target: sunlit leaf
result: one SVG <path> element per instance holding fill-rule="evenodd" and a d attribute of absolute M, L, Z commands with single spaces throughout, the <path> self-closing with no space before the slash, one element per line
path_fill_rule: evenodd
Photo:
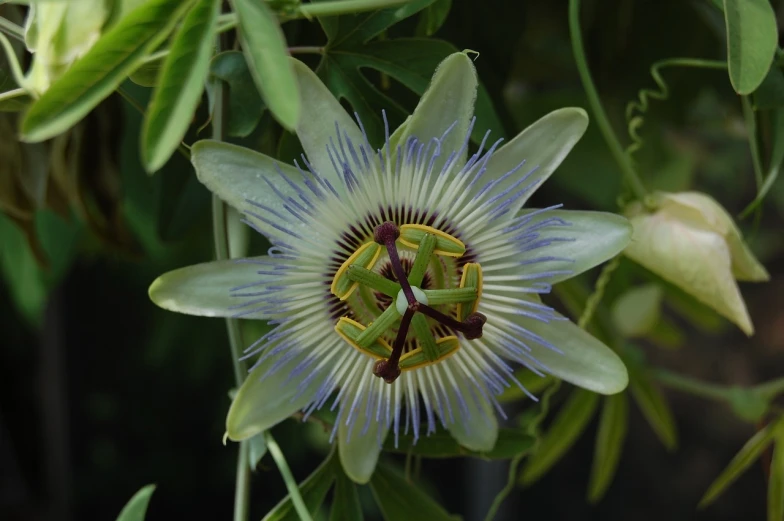
<path fill-rule="evenodd" d="M 605 494 L 616 472 L 628 428 L 628 399 L 626 393 L 620 393 L 605 398 L 602 412 L 597 433 L 591 476 L 589 481 L 588 498 L 591 503 L 598 502 Z"/>
<path fill-rule="evenodd" d="M 394 469 L 384 464 L 379 464 L 370 482 L 370 487 L 385 521 L 455 521 L 459 518 L 448 513 L 419 487 L 407 480 Z"/>
<path fill-rule="evenodd" d="M 146 170 L 151 173 L 161 168 L 178 147 L 189 127 L 203 91 L 211 54 L 214 46 L 213 38 L 220 5 L 220 0 L 196 0 L 196 3 L 185 17 L 172 42 L 169 53 L 160 72 L 159 81 L 145 116 L 141 139 L 141 154 Z"/>
<path fill-rule="evenodd" d="M 143 521 L 145 518 L 147 508 L 152 495 L 155 490 L 156 486 L 151 484 L 140 489 L 128 502 L 124 507 L 117 518 L 117 521 Z"/>
<path fill-rule="evenodd" d="M 234 0 L 234 6 L 240 21 L 240 34 L 242 45 L 251 73 L 266 104 L 279 122 L 288 130 L 296 128 L 300 115 L 300 99 L 298 93 L 298 85 L 290 62 L 287 56 L 287 44 L 276 18 L 265 2 L 250 0 Z"/>
<path fill-rule="evenodd" d="M 166 37 L 179 18 L 191 4 L 191 0 L 151 0 L 130 13 L 99 39 L 91 49 L 71 66 L 29 109 L 21 125 L 22 138 L 28 141 L 42 141 L 63 132 L 79 121 L 102 100 L 114 91 L 126 77 L 138 67 L 142 59 Z"/>
<path fill-rule="evenodd" d="M 553 467 L 576 441 L 587 426 L 598 405 L 599 396 L 593 392 L 578 388 L 573 391 L 567 401 L 562 407 L 550 427 L 542 437 L 538 445 L 525 466 L 520 479 L 523 484 L 529 484 L 535 481 Z"/>
<path fill-rule="evenodd" d="M 724 8 L 727 37 L 729 72 L 731 83 L 738 94 L 750 94 L 760 85 L 768 72 L 777 46 L 778 34 L 775 13 L 769 0 L 724 0 Z"/>
<path fill-rule="evenodd" d="M 704 507 L 709 505 L 717 498 L 744 472 L 750 467 L 753 462 L 757 460 L 773 441 L 774 437 L 783 424 L 781 418 L 760 430 L 751 438 L 747 441 L 723 471 L 710 486 L 700 501 L 699 506 Z"/>
<path fill-rule="evenodd" d="M 304 481 L 298 486 L 303 500 L 308 511 L 313 514 L 317 511 L 324 501 L 328 492 L 336 478 L 336 471 L 335 466 L 337 459 L 333 451 L 317 469 Z M 300 519 L 289 496 L 287 496 L 263 517 L 262 521 L 296 521 Z"/>

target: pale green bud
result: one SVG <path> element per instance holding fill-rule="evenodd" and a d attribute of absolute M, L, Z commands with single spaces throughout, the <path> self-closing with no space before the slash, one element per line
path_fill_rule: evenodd
<path fill-rule="evenodd" d="M 733 322 L 749 335 L 753 334 L 753 327 L 745 305 L 735 280 L 754 281 L 768 281 L 769 275 L 747 247 L 730 215 L 711 197 L 697 192 L 669 193 L 659 192 L 651 196 L 648 208 L 639 203 L 632 204 L 627 212 L 634 229 L 633 239 L 624 252 L 630 258 L 679 287 Z"/>
<path fill-rule="evenodd" d="M 87 52 L 101 36 L 101 31 L 110 14 L 110 7 L 107 0 L 79 0 L 81 1 L 32 3 L 25 26 L 25 38 L 28 50 L 33 54 L 33 62 L 27 77 L 27 90 L 39 95 L 47 90 L 50 85 L 69 68 L 72 63 Z"/>

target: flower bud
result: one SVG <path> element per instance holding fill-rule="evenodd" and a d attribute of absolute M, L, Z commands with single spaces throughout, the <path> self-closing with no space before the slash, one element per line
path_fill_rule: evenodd
<path fill-rule="evenodd" d="M 627 212 L 634 229 L 633 239 L 624 252 L 631 259 L 682 289 L 736 324 L 748 335 L 753 334 L 753 326 L 735 280 L 750 281 L 766 281 L 770 277 L 745 244 L 738 229 L 727 212 L 712 197 L 696 192 L 668 193 L 659 192 L 651 196 L 649 203 L 650 211 L 640 203 L 631 204 Z"/>

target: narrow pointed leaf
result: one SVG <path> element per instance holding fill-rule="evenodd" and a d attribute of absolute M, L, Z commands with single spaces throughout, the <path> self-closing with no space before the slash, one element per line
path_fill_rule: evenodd
<path fill-rule="evenodd" d="M 364 519 L 358 493 L 356 486 L 348 477 L 341 473 L 338 473 L 329 521 L 360 521 Z"/>
<path fill-rule="evenodd" d="M 335 466 L 336 459 L 333 452 L 308 478 L 299 485 L 299 490 L 306 507 L 311 514 L 315 514 L 323 503 L 328 492 L 335 480 L 337 471 Z M 289 495 L 282 500 L 272 510 L 265 515 L 262 521 L 300 521 Z"/>
<path fill-rule="evenodd" d="M 381 464 L 377 469 L 370 483 L 371 490 L 384 519 L 388 521 L 457 521 L 457 517 L 449 514 L 419 487 L 407 480 L 391 467 Z"/>
<path fill-rule="evenodd" d="M 176 22 L 192 3 L 192 0 L 151 0 L 131 12 L 99 39 L 93 47 L 70 67 L 30 108 L 21 124 L 21 132 L 23 140 L 35 142 L 45 140 L 63 132 L 78 122 L 101 101 L 114 91 L 128 75 L 140 65 L 142 59 L 167 37 Z"/>
<path fill-rule="evenodd" d="M 628 428 L 628 398 L 624 392 L 605 398 L 596 440 L 591 476 L 589 481 L 588 500 L 593 503 L 598 502 L 605 494 L 616 472 Z"/>
<path fill-rule="evenodd" d="M 571 394 L 569 398 L 558 413 L 549 429 L 542 437 L 538 446 L 530 457 L 521 475 L 521 483 L 526 485 L 534 482 L 552 468 L 576 441 L 587 426 L 598 405 L 598 394 L 582 389 L 576 389 Z"/>
<path fill-rule="evenodd" d="M 651 427 L 664 446 L 669 450 L 674 450 L 677 446 L 677 428 L 670 408 L 660 389 L 655 385 L 647 374 L 639 370 L 634 372 L 630 382 L 630 389 L 634 398 Z"/>
<path fill-rule="evenodd" d="M 291 63 L 287 56 L 287 46 L 285 38 L 275 16 L 264 1 L 250 0 L 234 0 L 234 5 L 240 24 L 240 34 L 243 50 L 249 65 L 251 73 L 266 104 L 279 122 L 288 130 L 293 130 L 297 127 L 301 110 L 298 86 Z"/>
<path fill-rule="evenodd" d="M 158 86 L 155 90 L 144 120 L 141 142 L 143 163 L 148 172 L 153 172 L 161 168 L 175 151 L 185 135 L 201 98 L 214 44 L 213 39 L 220 4 L 220 0 L 197 0 L 195 5 L 185 17 L 172 42 L 170 50 L 158 79 Z"/>
<path fill-rule="evenodd" d="M 699 504 L 701 508 L 709 505 L 744 472 L 754 463 L 771 444 L 776 433 L 776 429 L 783 422 L 779 419 L 776 423 L 767 425 L 748 440 L 724 470 L 709 487 Z"/>
<path fill-rule="evenodd" d="M 140 489 L 128 502 L 124 507 L 117 518 L 117 521 L 143 521 L 145 518 L 147 508 L 152 495 L 155 490 L 156 486 L 151 484 Z"/>
<path fill-rule="evenodd" d="M 732 85 L 736 92 L 743 95 L 750 94 L 762 83 L 770 68 L 777 45 L 778 34 L 775 13 L 769 0 L 724 0 L 724 9 L 727 37 L 729 74 Z"/>
<path fill-rule="evenodd" d="M 784 435 L 778 433 L 776 437 L 771 463 L 768 486 L 768 495 L 767 499 L 768 509 L 768 521 L 782 521 L 784 518 Z"/>

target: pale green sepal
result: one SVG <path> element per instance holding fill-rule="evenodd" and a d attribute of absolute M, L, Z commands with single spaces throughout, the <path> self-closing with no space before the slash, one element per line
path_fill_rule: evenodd
<path fill-rule="evenodd" d="M 288 178 L 298 185 L 302 185 L 302 175 L 298 169 L 277 161 L 270 157 L 247 148 L 211 140 L 202 140 L 193 145 L 191 151 L 191 161 L 195 168 L 198 179 L 212 192 L 228 204 L 241 212 L 245 212 L 252 208 L 248 201 L 261 204 L 281 215 L 288 216 L 289 212 L 283 207 L 284 202 L 270 187 L 265 180 L 274 185 L 280 193 L 287 197 L 298 197 L 297 192 L 278 174 L 278 168 Z M 254 220 L 254 224 L 268 236 L 280 236 L 283 232 L 262 221 Z M 291 220 L 280 224 L 293 231 L 304 228 L 304 224 L 292 216 Z"/>
<path fill-rule="evenodd" d="M 236 260 L 224 260 L 193 265 L 171 271 L 159 276 L 149 287 L 149 297 L 158 306 L 167 310 L 191 315 L 215 317 L 234 317 L 243 309 L 230 309 L 250 299 L 231 296 L 231 288 L 262 280 L 262 276 L 256 273 L 259 269 L 258 265 L 247 263 L 241 263 Z M 268 318 L 268 314 L 260 312 L 243 315 L 243 318 L 254 319 Z"/>
<path fill-rule="evenodd" d="M 547 219 L 562 219 L 566 225 L 547 225 L 536 230 L 539 240 L 552 240 L 550 244 L 532 251 L 531 257 L 552 257 L 556 259 L 530 263 L 525 266 L 525 274 L 555 272 L 546 281 L 553 284 L 580 274 L 617 255 L 629 244 L 632 236 L 632 226 L 628 219 L 620 215 L 604 212 L 561 210 L 550 210 L 534 215 L 526 227 L 534 226 Z M 512 275 L 520 273 L 520 265 L 515 265 L 505 269 L 486 273 L 485 276 L 508 274 Z M 508 247 L 512 252 L 516 246 L 510 242 Z M 477 261 L 481 264 L 486 263 L 480 255 Z"/>
<path fill-rule="evenodd" d="M 486 197 L 490 198 L 509 188 L 531 171 L 527 179 L 514 189 L 515 193 L 525 187 L 530 187 L 510 206 L 510 212 L 513 216 L 525 203 L 534 191 L 549 178 L 584 133 L 588 124 L 588 116 L 582 108 L 560 108 L 549 113 L 529 126 L 495 153 L 488 162 L 486 171 L 483 177 L 485 183 L 477 183 L 473 190 L 476 195 L 484 186 L 486 182 L 500 178 L 517 167 L 524 159 L 524 163 L 517 172 L 489 190 Z"/>
<path fill-rule="evenodd" d="M 667 193 L 659 192 L 654 197 L 657 206 L 665 207 L 668 212 L 682 216 L 687 220 L 693 220 L 695 225 L 704 226 L 718 233 L 724 237 L 730 249 L 732 274 L 737 280 L 757 282 L 768 281 L 770 277 L 763 265 L 759 262 L 744 241 L 740 232 L 729 213 L 714 199 L 706 194 L 695 192 Z"/>
<path fill-rule="evenodd" d="M 476 98 L 478 81 L 472 60 L 462 51 L 446 57 L 438 66 L 428 87 L 410 118 L 405 121 L 405 130 L 399 136 L 395 133 L 396 142 L 403 145 L 410 136 L 416 137 L 420 142 L 428 143 L 433 138 L 440 138 L 448 128 L 454 124 L 452 130 L 441 142 L 441 157 L 435 161 L 434 171 L 439 172 L 450 154 L 459 150 L 465 141 Z M 466 151 L 455 159 L 452 172 L 458 172 L 465 163 Z"/>
<path fill-rule="evenodd" d="M 472 384 L 469 380 L 456 376 L 457 390 L 451 385 L 445 385 L 447 397 L 451 404 L 452 410 L 455 416 L 455 421 L 450 423 L 447 415 L 447 428 L 452 436 L 463 446 L 471 450 L 480 452 L 492 450 L 496 443 L 498 436 L 498 425 L 495 412 L 490 403 L 475 389 L 471 388 Z M 461 370 L 450 360 L 442 363 L 452 363 L 451 368 L 454 375 L 461 375 Z M 466 415 L 459 405 L 461 398 L 465 403 L 468 410 Z M 457 397 L 458 392 L 462 398 Z"/>
<path fill-rule="evenodd" d="M 327 376 L 326 371 L 323 376 L 312 379 L 304 390 L 300 388 L 304 380 L 300 377 L 292 377 L 292 372 L 306 357 L 308 353 L 301 353 L 277 368 L 279 357 L 270 357 L 265 360 L 248 375 L 232 403 L 226 419 L 226 429 L 228 438 L 234 441 L 245 440 L 270 428 L 284 420 L 311 402 Z M 271 344 L 268 349 L 275 347 Z"/>
<path fill-rule="evenodd" d="M 651 199 L 658 208 L 654 213 L 648 213 L 639 205 L 632 205 L 628 210 L 634 230 L 633 240 L 624 252 L 631 259 L 682 289 L 736 324 L 748 335 L 753 334 L 753 326 L 732 272 L 733 252 L 728 240 L 732 234 L 716 205 L 706 198 L 696 198 L 688 194 L 657 194 Z"/>
<path fill-rule="evenodd" d="M 382 445 L 389 428 L 375 419 L 375 409 L 372 409 L 370 417 L 366 414 L 368 394 L 356 407 L 356 417 L 351 428 L 347 426 L 345 420 L 341 418 L 338 428 L 338 448 L 340 462 L 346 474 L 350 479 L 359 484 L 364 484 L 368 483 L 376 467 L 382 449 Z"/>
<path fill-rule="evenodd" d="M 561 320 L 552 320 L 548 323 L 538 320 L 525 317 L 513 317 L 518 325 L 541 337 L 561 352 L 559 353 L 532 340 L 526 342 L 531 349 L 531 356 L 547 368 L 547 372 L 580 387 L 602 394 L 613 394 L 623 391 L 628 384 L 628 375 L 626 367 L 617 354 L 603 343 L 570 321 L 556 313 Z"/>
<path fill-rule="evenodd" d="M 345 186 L 341 178 L 343 172 L 336 172 L 327 152 L 327 147 L 331 142 L 339 149 L 336 125 L 340 130 L 341 139 L 348 137 L 356 148 L 366 143 L 364 136 L 355 122 L 338 101 L 310 68 L 298 60 L 290 58 L 299 85 L 301 104 L 301 115 L 296 131 L 308 159 L 317 173 L 327 178 L 338 193 L 345 192 Z M 374 155 L 368 150 L 368 156 L 373 159 Z"/>

